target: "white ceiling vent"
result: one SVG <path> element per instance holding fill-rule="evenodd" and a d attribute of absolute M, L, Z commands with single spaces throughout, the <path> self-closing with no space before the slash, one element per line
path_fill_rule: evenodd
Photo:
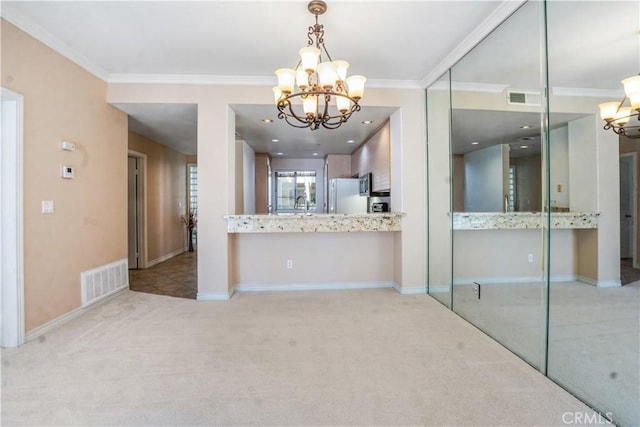
<path fill-rule="evenodd" d="M 508 104 L 513 105 L 539 106 L 541 106 L 541 102 L 542 98 L 541 93 L 536 92 L 514 91 L 508 91 L 508 96 L 507 98 Z"/>

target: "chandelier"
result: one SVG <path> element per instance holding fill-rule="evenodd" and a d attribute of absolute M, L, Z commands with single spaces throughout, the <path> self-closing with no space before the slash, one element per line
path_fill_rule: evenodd
<path fill-rule="evenodd" d="M 625 95 L 621 102 L 607 102 L 599 104 L 601 118 L 606 122 L 603 128 L 607 130 L 612 129 L 616 134 L 625 136 L 632 139 L 636 139 L 640 138 L 640 123 L 639 119 L 640 109 L 640 75 L 627 78 L 621 81 L 624 87 Z M 630 106 L 623 105 L 628 100 Z"/>
<path fill-rule="evenodd" d="M 326 12 L 327 8 L 325 1 L 311 1 L 308 5 L 308 9 L 315 17 L 315 24 L 309 27 L 307 35 L 308 41 L 307 46 L 299 50 L 300 59 L 295 68 L 282 68 L 275 71 L 279 83 L 273 89 L 279 119 L 284 119 L 291 126 L 316 130 L 321 126 L 328 129 L 337 129 L 362 107 L 357 103 L 363 96 L 366 77 L 358 75 L 347 77 L 348 62 L 341 60 L 333 61 L 325 46 L 323 25 L 318 25 L 318 16 Z M 296 85 L 298 90 L 294 92 Z"/>

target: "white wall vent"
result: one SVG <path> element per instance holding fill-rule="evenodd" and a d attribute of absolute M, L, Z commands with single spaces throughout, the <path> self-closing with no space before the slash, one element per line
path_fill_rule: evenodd
<path fill-rule="evenodd" d="M 118 261 L 87 271 L 81 273 L 82 308 L 86 307 L 128 286 L 128 268 L 127 259 L 123 259 Z"/>
<path fill-rule="evenodd" d="M 508 97 L 507 95 L 508 104 L 513 105 L 539 106 L 541 106 L 542 97 L 541 93 L 536 92 L 514 91 L 508 91 Z"/>

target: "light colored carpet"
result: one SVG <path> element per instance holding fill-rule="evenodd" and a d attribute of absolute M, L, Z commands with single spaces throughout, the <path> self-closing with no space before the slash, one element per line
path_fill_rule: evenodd
<path fill-rule="evenodd" d="M 37 340 L 16 349 L 2 350 L 2 425 L 352 425 L 561 426 L 576 413 L 594 415 L 590 409 L 513 354 L 426 295 L 401 296 L 391 289 L 376 290 L 258 293 L 238 293 L 229 301 L 204 302 L 125 291 Z"/>

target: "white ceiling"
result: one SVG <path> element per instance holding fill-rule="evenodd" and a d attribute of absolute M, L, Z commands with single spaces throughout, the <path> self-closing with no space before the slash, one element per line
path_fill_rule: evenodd
<path fill-rule="evenodd" d="M 279 1 L 11 1 L 2 0 L 2 16 L 106 81 L 198 81 L 276 85 L 274 69 L 294 66 L 297 60 L 297 50 L 306 44 L 308 26 L 314 24 L 314 17 L 307 11 L 307 0 Z M 347 59 L 351 65 L 348 73 L 368 76 L 367 87 L 421 87 L 451 65 L 457 49 L 466 51 L 518 5 L 519 1 L 360 1 L 328 0 L 328 12 L 318 19 L 325 28 L 325 44 L 333 59 Z M 275 106 L 239 105 L 232 108 L 236 111 L 238 137 L 244 139 L 258 151 L 283 152 L 285 157 L 308 157 L 318 154 L 351 152 L 388 118 L 391 109 L 365 107 L 337 131 L 296 129 L 280 122 L 265 127 L 259 120 L 264 117 L 275 117 Z M 197 111 L 192 106 L 117 105 L 129 114 L 131 129 L 186 153 L 196 153 L 196 129 L 187 130 L 189 123 L 196 124 Z M 375 122 L 365 127 L 361 122 L 367 118 Z M 278 147 L 270 141 L 279 138 Z M 350 139 L 356 140 L 355 144 L 345 144 Z"/>
<path fill-rule="evenodd" d="M 298 49 L 306 44 L 306 33 L 314 18 L 307 10 L 307 0 L 271 1 L 3 1 L 2 16 L 107 82 L 173 81 L 275 85 L 273 70 L 296 65 Z M 434 81 L 520 5 L 523 1 L 447 0 L 415 1 L 327 0 L 328 12 L 318 20 L 324 25 L 326 46 L 334 59 L 347 59 L 351 64 L 350 73 L 368 76 L 367 87 L 423 88 Z M 637 73 L 638 62 L 621 61 L 630 50 L 637 49 L 637 40 L 628 43 L 628 31 L 638 31 L 638 15 L 619 13 L 621 7 L 635 2 L 578 2 L 552 2 L 548 6 L 556 11 L 550 15 L 549 32 L 560 32 L 574 47 L 550 52 L 550 75 L 561 88 L 590 88 L 619 91 L 619 79 L 603 78 L 603 63 L 609 75 L 625 77 Z M 393 113 L 393 109 L 365 107 L 337 131 L 297 129 L 280 122 L 265 126 L 259 119 L 275 116 L 275 107 L 262 105 L 233 105 L 237 121 L 236 134 L 260 152 L 283 152 L 287 158 L 351 152 Z M 468 67 L 458 67 L 453 76 L 454 81 L 496 84 L 518 84 L 524 90 L 530 81 L 514 82 L 505 78 L 503 70 L 526 69 L 540 67 L 540 58 L 526 43 L 539 42 L 539 22 L 525 23 L 510 22 L 495 32 L 514 32 L 504 45 L 493 47 L 493 53 L 477 49 L 462 60 Z M 196 153 L 197 106 L 193 105 L 128 104 L 116 106 L 129 114 L 131 129 L 185 153 Z M 585 36 L 584 31 L 575 31 L 584 21 L 585 14 L 597 15 L 602 25 Z M 555 64 L 571 65 L 579 62 L 585 71 L 580 75 L 568 74 Z M 370 127 L 361 124 L 366 118 L 375 121 Z M 476 76 L 491 76 L 491 81 L 479 81 Z M 345 144 L 348 139 L 354 139 L 356 144 Z"/>

